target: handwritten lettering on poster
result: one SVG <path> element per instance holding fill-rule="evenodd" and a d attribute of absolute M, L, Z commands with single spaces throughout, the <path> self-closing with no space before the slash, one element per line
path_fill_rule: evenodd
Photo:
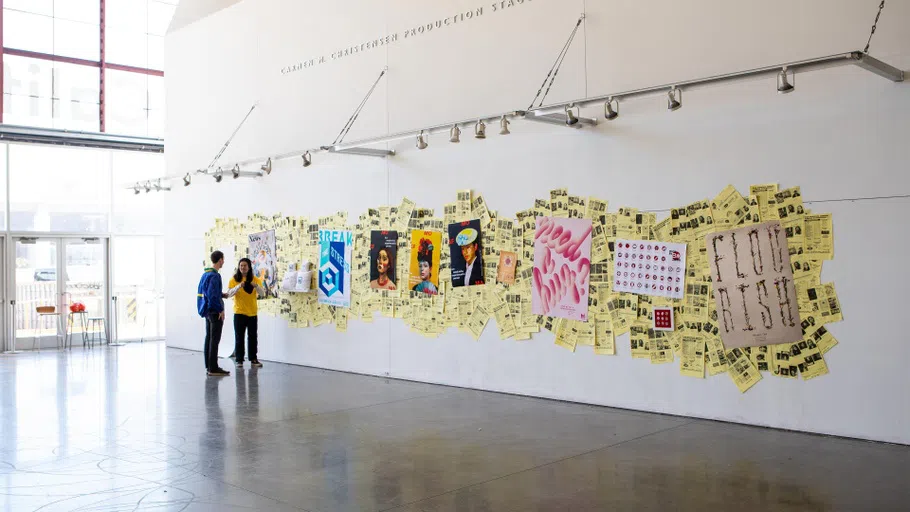
<path fill-rule="evenodd" d="M 717 311 L 720 335 L 726 350 L 744 347 L 796 342 L 802 339 L 801 322 L 785 232 L 780 222 L 774 221 L 726 231 L 714 232 L 705 237 Z"/>

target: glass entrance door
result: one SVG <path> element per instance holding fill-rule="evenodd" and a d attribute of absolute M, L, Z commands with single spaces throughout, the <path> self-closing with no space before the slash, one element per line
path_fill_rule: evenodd
<path fill-rule="evenodd" d="M 89 321 L 93 319 L 103 319 L 103 325 L 107 326 L 107 277 L 108 272 L 107 261 L 106 240 L 97 238 L 87 238 L 83 239 L 63 239 L 64 254 L 65 280 L 62 284 L 64 304 L 68 313 L 70 304 L 79 303 L 85 305 L 86 317 L 89 322 L 89 328 L 99 331 L 101 327 L 97 321 Z M 80 333 L 82 328 L 81 322 L 74 322 L 73 332 Z"/>
<path fill-rule="evenodd" d="M 55 346 L 58 341 L 51 339 L 62 335 L 60 318 L 48 313 L 57 313 L 62 311 L 61 288 L 60 239 L 16 238 L 15 243 L 15 260 L 13 280 L 15 284 L 14 331 L 17 349 L 26 349 L 51 346 Z"/>
<path fill-rule="evenodd" d="M 14 284 L 15 312 L 14 329 L 17 349 L 46 348 L 56 347 L 65 333 L 70 304 L 77 302 L 85 305 L 87 318 L 97 318 L 103 320 L 89 325 L 99 331 L 106 330 L 108 314 L 108 277 L 107 240 L 98 238 L 37 238 L 17 237 L 15 241 L 15 269 L 13 278 Z M 81 320 L 73 321 L 73 333 L 80 334 L 83 328 Z"/>

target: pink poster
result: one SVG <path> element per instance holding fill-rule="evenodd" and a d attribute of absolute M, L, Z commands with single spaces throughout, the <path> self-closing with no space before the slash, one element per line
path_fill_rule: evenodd
<path fill-rule="evenodd" d="M 537 217 L 536 222 L 532 293 L 532 313 L 540 315 L 586 321 L 587 315 L 590 272 L 590 259 L 592 240 L 592 223 L 591 219 L 545 217 Z"/>

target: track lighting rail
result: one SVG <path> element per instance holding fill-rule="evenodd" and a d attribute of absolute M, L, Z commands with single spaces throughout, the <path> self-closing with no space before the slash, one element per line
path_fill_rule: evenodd
<path fill-rule="evenodd" d="M 905 72 L 861 51 L 852 51 L 837 54 L 670 83 L 552 104 L 526 111 L 520 110 L 451 122 L 374 137 L 270 156 L 271 160 L 280 160 L 304 156 L 304 168 L 310 165 L 312 153 L 329 153 L 379 157 L 391 157 L 396 153 L 390 150 L 367 148 L 367 146 L 421 136 L 426 148 L 426 137 L 435 134 L 446 133 L 447 139 L 453 127 L 474 129 L 477 124 L 500 122 L 504 128 L 500 133 L 509 134 L 508 123 L 516 119 L 522 119 L 574 128 L 597 125 L 597 118 L 585 118 L 580 115 L 580 108 L 603 104 L 606 120 L 618 118 L 619 103 L 635 98 L 669 94 L 668 109 L 672 111 L 681 108 L 683 89 L 687 92 L 723 83 L 751 80 L 764 77 L 777 77 L 777 91 L 783 93 L 793 91 L 794 87 L 787 79 L 797 72 L 806 72 L 848 65 L 853 65 L 894 82 L 904 82 Z M 259 157 L 238 162 L 234 165 L 246 166 L 263 162 L 270 157 Z M 163 179 L 183 179 L 186 185 L 191 173 L 169 176 Z M 213 175 L 215 169 L 200 169 L 194 174 Z M 259 177 L 263 173 L 250 173 Z M 243 177 L 249 176 L 245 171 Z"/>
<path fill-rule="evenodd" d="M 859 51 L 855 51 L 810 59 L 756 68 L 724 74 L 665 84 L 575 100 L 567 103 L 559 103 L 533 110 L 534 113 L 546 114 L 560 112 L 568 103 L 584 107 L 600 104 L 612 98 L 619 101 L 654 95 L 666 95 L 672 88 L 683 89 L 688 92 L 721 83 L 747 80 L 761 77 L 778 75 L 784 68 L 792 73 L 813 71 L 852 64 L 895 82 L 901 82 L 905 79 L 903 71 Z"/>

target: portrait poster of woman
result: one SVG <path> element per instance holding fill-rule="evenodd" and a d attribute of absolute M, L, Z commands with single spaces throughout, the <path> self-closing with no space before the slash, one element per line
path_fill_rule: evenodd
<path fill-rule="evenodd" d="M 396 271 L 398 231 L 372 231 L 370 247 L 370 288 L 382 290 L 397 290 L 399 286 Z"/>
<path fill-rule="evenodd" d="M 432 295 L 438 294 L 440 256 L 442 233 L 438 232 L 418 230 L 412 230 L 410 241 L 410 260 L 408 289 Z"/>

